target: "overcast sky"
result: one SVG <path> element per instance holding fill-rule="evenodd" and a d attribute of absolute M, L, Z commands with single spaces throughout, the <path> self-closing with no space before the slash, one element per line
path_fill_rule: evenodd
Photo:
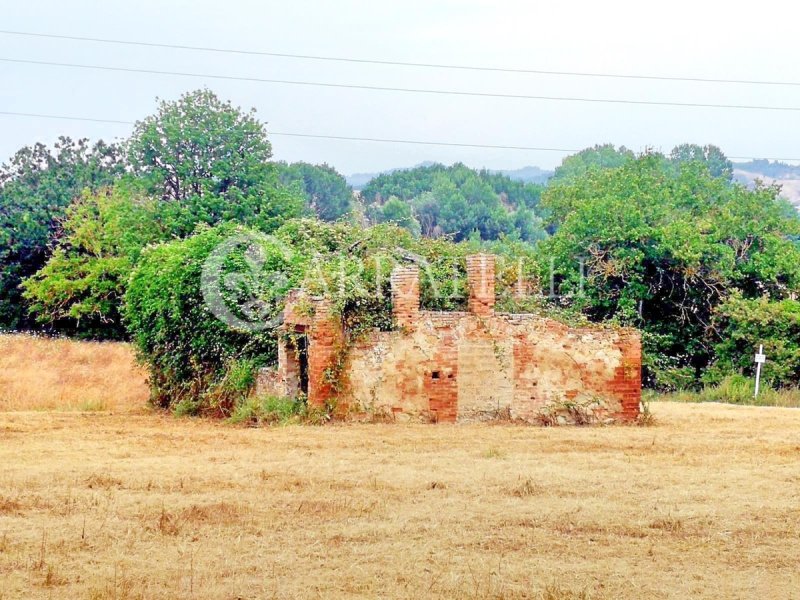
<path fill-rule="evenodd" d="M 401 2 L 342 0 L 321 1 L 141 0 L 134 2 L 75 0 L 6 1 L 0 29 L 272 52 L 561 71 L 600 72 L 707 78 L 800 81 L 797 45 L 800 4 L 784 1 L 739 2 L 547 1 L 405 0 Z M 325 88 L 115 72 L 102 72 L 0 62 L 0 110 L 134 121 L 154 111 L 156 96 L 172 100 L 184 91 L 205 85 L 244 108 L 255 107 L 270 131 L 573 149 L 609 142 L 640 150 L 650 147 L 666 151 L 681 142 L 718 144 L 729 156 L 800 158 L 800 112 L 622 105 L 455 96 Z M 800 87 L 589 78 L 381 66 L 111 45 L 0 35 L 0 57 L 291 80 L 532 95 L 800 107 Z M 488 168 L 555 167 L 565 154 L 554 152 L 446 148 L 272 136 L 276 159 L 329 163 L 345 174 L 413 165 L 426 159 Z M 110 139 L 127 136 L 131 126 L 0 116 L 0 162 L 20 147 L 37 141 L 52 142 L 57 135 Z"/>

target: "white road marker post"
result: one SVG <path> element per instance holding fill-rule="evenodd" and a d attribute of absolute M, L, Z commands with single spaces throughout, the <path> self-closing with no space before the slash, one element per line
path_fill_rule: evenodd
<path fill-rule="evenodd" d="M 755 391 L 754 398 L 758 397 L 760 386 L 760 378 L 761 374 L 762 366 L 766 361 L 766 357 L 763 352 L 763 345 L 764 344 L 760 345 L 758 353 L 755 356 L 755 361 L 757 365 L 756 370 Z"/>

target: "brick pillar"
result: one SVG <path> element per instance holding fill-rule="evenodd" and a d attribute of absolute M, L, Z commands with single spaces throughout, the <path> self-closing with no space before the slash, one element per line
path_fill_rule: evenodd
<path fill-rule="evenodd" d="M 495 296 L 495 256 L 486 254 L 466 256 L 469 295 L 468 306 L 470 312 L 482 316 L 489 316 L 494 314 Z"/>
<path fill-rule="evenodd" d="M 419 316 L 420 302 L 420 291 L 419 270 L 418 266 L 403 266 L 394 269 L 391 276 L 391 283 L 393 318 L 397 327 L 412 328 L 416 325 Z"/>
<path fill-rule="evenodd" d="M 336 390 L 326 376 L 326 372 L 334 367 L 338 352 L 343 342 L 343 335 L 341 323 L 332 315 L 330 300 L 322 300 L 316 303 L 313 320 L 308 332 L 308 406 L 322 407 L 330 400 L 336 396 Z"/>
<path fill-rule="evenodd" d="M 612 386 L 613 392 L 621 402 L 621 412 L 616 416 L 622 420 L 629 421 L 635 420 L 639 416 L 642 389 L 641 388 L 641 370 L 642 364 L 641 341 L 640 335 L 636 332 L 630 331 L 623 335 L 619 345 L 622 355 L 621 365 L 616 369 L 615 376 Z"/>

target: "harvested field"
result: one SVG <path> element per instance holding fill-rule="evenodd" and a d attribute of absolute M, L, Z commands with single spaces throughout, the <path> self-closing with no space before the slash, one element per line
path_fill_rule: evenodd
<path fill-rule="evenodd" d="M 138 395 L 126 408 L 118 398 L 104 398 L 115 411 L 28 411 L 1 409 L 0 426 L 0 598 L 174 599 L 349 598 L 690 598 L 800 598 L 800 410 L 745 407 L 710 404 L 653 403 L 657 424 L 651 427 L 542 428 L 501 425 L 369 425 L 297 426 L 251 429 L 149 412 Z M 72 406 L 80 397 L 68 394 Z"/>

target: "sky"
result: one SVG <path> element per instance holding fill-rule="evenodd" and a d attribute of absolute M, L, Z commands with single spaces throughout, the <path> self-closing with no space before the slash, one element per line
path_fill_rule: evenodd
<path fill-rule="evenodd" d="M 347 0 L 313 1 L 174 0 L 102 1 L 76 0 L 7 1 L 0 29 L 15 31 L 294 54 L 536 70 L 800 82 L 796 50 L 800 4 L 785 1 L 737 2 L 548 1 L 406 0 L 399 2 Z M 156 111 L 156 98 L 173 100 L 185 91 L 206 86 L 243 108 L 255 108 L 270 132 L 415 140 L 578 150 L 598 143 L 612 143 L 640 151 L 650 148 L 667 152 L 679 143 L 717 144 L 731 157 L 800 159 L 800 112 L 613 104 L 428 94 L 272 84 L 258 82 L 77 69 L 0 61 L 0 111 L 135 121 Z M 313 82 L 543 96 L 800 107 L 800 86 L 726 84 L 505 73 L 348 63 L 80 42 L 0 34 L 0 58 L 4 58 Z M 553 169 L 567 152 L 442 147 L 304 138 L 271 135 L 275 159 L 330 164 L 346 175 L 414 165 L 428 160 L 510 170 L 531 164 Z M 59 135 L 110 140 L 128 137 L 131 125 L 0 115 L 0 163 L 22 146 L 39 141 L 51 144 Z"/>

